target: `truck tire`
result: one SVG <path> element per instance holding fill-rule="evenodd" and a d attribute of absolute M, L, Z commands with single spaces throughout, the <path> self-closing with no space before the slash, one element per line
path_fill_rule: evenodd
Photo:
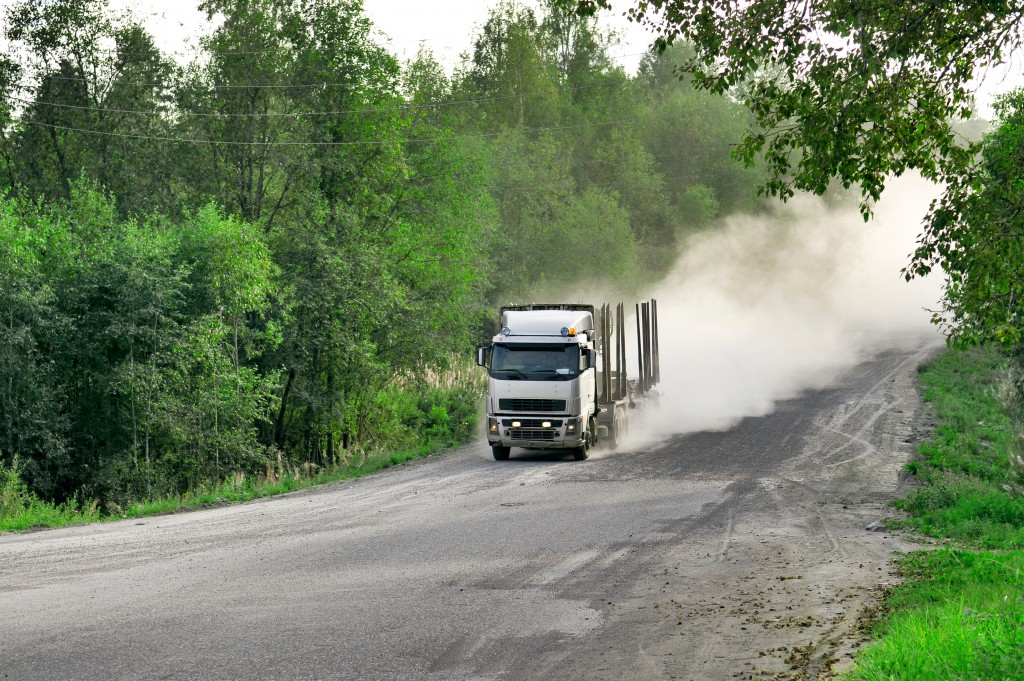
<path fill-rule="evenodd" d="M 511 448 L 498 445 L 494 445 L 492 448 L 492 453 L 495 460 L 500 461 L 504 461 L 509 459 L 510 453 Z"/>
<path fill-rule="evenodd" d="M 586 460 L 588 458 L 590 445 L 594 440 L 594 421 L 592 418 L 587 431 L 584 435 L 583 441 L 580 446 L 574 449 L 573 452 L 574 459 L 578 461 Z"/>
<path fill-rule="evenodd" d="M 626 412 L 618 409 L 610 431 L 610 448 L 614 449 L 621 443 L 628 433 L 628 416 Z"/>

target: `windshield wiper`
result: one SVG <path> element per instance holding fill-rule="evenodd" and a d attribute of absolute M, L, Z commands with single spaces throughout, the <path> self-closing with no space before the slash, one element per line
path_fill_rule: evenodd
<path fill-rule="evenodd" d="M 518 378 L 523 380 L 527 379 L 526 375 L 521 371 L 517 369 L 507 368 L 500 369 L 496 369 L 491 372 L 496 374 L 500 372 L 505 373 L 512 373 Z"/>
<path fill-rule="evenodd" d="M 543 380 L 568 380 L 575 377 L 570 370 L 546 368 L 530 369 L 528 373 L 532 375 L 539 375 L 543 377 Z"/>

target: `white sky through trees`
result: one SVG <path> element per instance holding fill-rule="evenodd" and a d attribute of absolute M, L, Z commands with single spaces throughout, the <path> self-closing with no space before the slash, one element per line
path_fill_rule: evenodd
<path fill-rule="evenodd" d="M 380 41 L 402 60 L 414 57 L 420 44 L 430 49 L 449 71 L 458 63 L 461 54 L 470 50 L 472 38 L 498 0 L 364 0 L 365 11 L 376 27 Z M 194 53 L 198 36 L 208 32 L 204 15 L 195 8 L 199 0 L 110 0 L 111 10 L 118 11 L 129 9 L 141 18 L 154 35 L 160 49 L 186 62 Z M 633 74 L 643 52 L 651 42 L 651 36 L 641 27 L 628 21 L 621 13 L 633 3 L 623 0 L 613 4 L 615 11 L 602 15 L 602 27 L 620 32 L 621 43 L 610 51 L 613 61 Z M 991 104 L 996 96 L 1023 84 L 1024 57 L 1014 54 L 1005 66 L 984 74 L 984 81 L 977 94 L 979 115 L 991 118 Z M 538 9 L 538 0 L 519 0 L 524 5 Z M 0 0 L 0 8 L 5 11 L 16 0 Z M 0 49 L 6 48 L 6 42 L 0 35 Z"/>
<path fill-rule="evenodd" d="M 402 60 L 414 57 L 420 43 L 432 50 L 449 71 L 459 62 L 460 54 L 470 50 L 472 38 L 486 20 L 489 9 L 497 4 L 499 0 L 364 0 L 365 11 L 376 27 L 380 41 Z M 197 9 L 198 0 L 108 0 L 112 11 L 130 10 L 143 21 L 156 38 L 157 45 L 165 52 L 174 55 L 180 60 L 188 57 L 197 45 L 197 37 L 209 31 L 204 14 Z M 630 72 L 634 72 L 641 55 L 652 39 L 644 30 L 617 13 L 605 13 L 601 26 L 622 32 L 622 44 L 612 50 L 612 56 Z M 539 3 L 535 0 L 519 0 L 525 6 L 538 9 Z M 0 9 L 16 4 L 16 0 L 0 0 Z"/>

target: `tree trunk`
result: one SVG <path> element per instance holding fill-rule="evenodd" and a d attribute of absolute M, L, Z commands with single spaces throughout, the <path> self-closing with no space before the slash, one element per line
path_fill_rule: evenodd
<path fill-rule="evenodd" d="M 274 441 L 278 448 L 284 448 L 284 425 L 288 402 L 290 392 L 296 377 L 296 373 L 295 369 L 289 369 L 288 376 L 282 394 L 281 401 L 277 417 L 275 421 L 274 436 Z"/>

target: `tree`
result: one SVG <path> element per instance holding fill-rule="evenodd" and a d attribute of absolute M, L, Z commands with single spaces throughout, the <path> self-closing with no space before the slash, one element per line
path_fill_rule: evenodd
<path fill-rule="evenodd" d="M 14 187 L 18 183 L 15 162 L 16 158 L 9 132 L 13 123 L 16 104 L 13 100 L 13 95 L 17 91 L 22 75 L 22 68 L 20 64 L 6 55 L 0 53 L 0 182 L 4 182 L 10 187 Z"/>
<path fill-rule="evenodd" d="M 993 341 L 1007 347 L 1020 347 L 1024 336 L 1024 183 L 1020 174 L 1024 165 L 1024 90 L 1016 90 L 1001 98 L 995 106 L 1000 125 L 984 137 L 979 168 L 963 180 L 964 184 L 953 186 L 935 208 L 929 226 L 935 238 L 943 243 L 939 252 L 942 267 L 947 275 L 944 309 L 935 316 L 953 340 L 966 344 Z"/>
<path fill-rule="evenodd" d="M 611 66 L 606 49 L 613 41 L 612 37 L 600 31 L 595 18 L 582 16 L 554 0 L 543 0 L 544 17 L 540 25 L 541 33 L 541 42 L 553 58 L 564 81 L 572 84 L 575 94 L 594 74 L 598 74 Z"/>
<path fill-rule="evenodd" d="M 299 179 L 308 166 L 307 129 L 302 114 L 303 88 L 293 88 L 296 56 L 290 45 L 290 3 L 259 1 L 237 3 L 212 0 L 199 5 L 211 20 L 219 14 L 223 20 L 213 33 L 200 41 L 210 59 L 204 65 L 192 64 L 176 94 L 179 106 L 186 115 L 178 129 L 179 136 L 203 141 L 197 145 L 197 162 L 182 170 L 184 181 L 194 189 L 201 188 L 250 223 L 263 220 L 268 229 L 301 186 Z"/>
<path fill-rule="evenodd" d="M 627 15 L 646 24 L 658 34 L 656 45 L 660 51 L 680 40 L 692 46 L 694 54 L 680 65 L 680 72 L 692 75 L 694 86 L 718 93 L 732 92 L 746 103 L 755 118 L 740 147 L 741 156 L 750 161 L 761 153 L 770 172 L 765 191 L 787 199 L 797 189 L 823 193 L 834 177 L 847 186 L 858 184 L 866 201 L 877 200 L 887 177 L 915 168 L 931 179 L 943 179 L 970 164 L 973 148 L 957 139 L 949 121 L 972 115 L 971 79 L 977 71 L 993 65 L 1022 42 L 1024 3 L 924 3 L 913 1 L 755 0 L 741 5 L 727 0 L 639 0 Z M 611 5 L 607 0 L 578 0 L 572 3 L 584 14 Z"/>
<path fill-rule="evenodd" d="M 69 434 L 60 369 L 49 357 L 54 339 L 67 330 L 68 321 L 55 308 L 55 292 L 47 281 L 44 258 L 50 236 L 48 226 L 29 219 L 15 200 L 0 195 L 0 293 L 0 432 L 0 469 L 20 459 L 35 491 L 48 497 L 57 492 L 59 469 L 69 463 Z"/>
<path fill-rule="evenodd" d="M 749 163 L 761 157 L 769 173 L 762 190 L 785 199 L 800 189 L 822 194 L 833 180 L 860 188 L 862 212 L 867 219 L 888 178 L 912 170 L 946 186 L 941 200 L 933 205 L 905 275 L 911 279 L 943 266 L 952 276 L 945 304 L 951 316 L 940 315 L 954 341 L 995 337 L 1012 344 L 1019 340 L 1016 330 L 991 316 L 992 306 L 981 291 L 1012 297 L 1016 272 L 1003 258 L 1013 255 L 1010 250 L 994 251 L 972 234 L 982 215 L 989 215 L 1000 201 L 1008 200 L 1008 176 L 995 170 L 1012 156 L 1003 143 L 1013 125 L 988 140 L 984 161 L 977 156 L 981 146 L 957 135 L 952 123 L 972 115 L 974 75 L 1001 63 L 1024 43 L 1024 2 L 1016 0 L 941 3 L 910 0 L 753 0 L 741 4 L 728 0 L 637 0 L 626 14 L 657 32 L 656 47 L 662 52 L 677 41 L 691 45 L 694 55 L 679 66 L 679 75 L 691 78 L 696 87 L 741 99 L 754 116 L 739 146 L 739 156 Z M 587 15 L 612 4 L 607 0 L 558 0 Z"/>
<path fill-rule="evenodd" d="M 669 191 L 676 202 L 697 184 L 713 190 L 716 201 L 726 213 L 735 210 L 753 210 L 757 183 L 763 179 L 760 174 L 735 162 L 730 155 L 737 141 L 752 121 L 749 112 L 730 98 L 710 96 L 693 88 L 685 77 L 682 81 L 673 73 L 673 65 L 690 57 L 693 53 L 680 45 L 674 45 L 660 55 L 648 54 L 641 61 L 637 77 L 648 89 L 652 116 L 639 126 L 644 132 L 646 147 L 650 149 L 663 173 Z"/>
<path fill-rule="evenodd" d="M 556 95 L 553 76 L 556 69 L 546 58 L 542 50 L 540 29 L 534 12 L 512 0 L 504 0 L 490 10 L 488 18 L 474 42 L 472 55 L 466 75 L 473 91 L 481 100 L 488 127 L 493 128 L 530 126 L 536 127 L 548 124 L 556 113 Z"/>
<path fill-rule="evenodd" d="M 0 138 L 0 150 L 6 158 L 7 182 L 13 188 L 20 185 L 33 196 L 69 198 L 73 184 L 83 173 L 95 178 L 101 187 L 118 195 L 123 212 L 136 214 L 173 205 L 168 189 L 168 124 L 162 116 L 168 109 L 170 80 L 175 67 L 157 49 L 150 34 L 130 18 L 115 20 L 109 16 L 103 0 L 59 0 L 45 3 L 24 1 L 11 6 L 6 13 L 5 35 L 12 43 L 26 47 L 27 63 L 12 71 L 10 63 L 0 62 L 0 89 L 25 111 L 9 134 L 6 128 Z M 21 75 L 22 82 L 11 81 L 11 74 Z"/>

